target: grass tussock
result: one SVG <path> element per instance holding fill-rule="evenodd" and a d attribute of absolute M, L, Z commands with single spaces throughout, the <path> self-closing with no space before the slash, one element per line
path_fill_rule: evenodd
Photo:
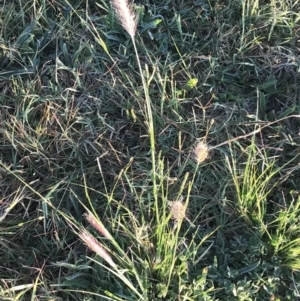
<path fill-rule="evenodd" d="M 299 242 L 300 228 L 299 135 L 300 105 L 299 44 L 300 40 L 299 1 L 193 1 L 131 3 L 125 0 L 76 2 L 58 0 L 37 2 L 5 1 L 0 8 L 0 282 L 0 300 L 173 300 L 299 300 L 300 260 Z"/>

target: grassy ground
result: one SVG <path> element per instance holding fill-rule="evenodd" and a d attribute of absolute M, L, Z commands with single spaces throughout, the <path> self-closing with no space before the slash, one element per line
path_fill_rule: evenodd
<path fill-rule="evenodd" d="M 300 0 L 261 0 L 161 1 L 153 0 L 137 1 L 134 7 L 139 19 L 137 31 L 133 40 L 123 29 L 109 1 L 55 0 L 4 0 L 0 9 L 0 243 L 0 300 L 241 300 L 300 300 L 300 179 L 299 175 L 300 47 Z"/>

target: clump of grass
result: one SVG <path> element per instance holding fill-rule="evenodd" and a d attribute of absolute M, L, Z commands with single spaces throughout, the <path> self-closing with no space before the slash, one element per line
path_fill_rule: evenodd
<path fill-rule="evenodd" d="M 12 300 L 88 299 L 111 300 L 298 300 L 300 287 L 299 258 L 299 197 L 298 138 L 299 84 L 297 34 L 299 30 L 299 1 L 244 1 L 213 1 L 208 4 L 192 1 L 176 1 L 163 4 L 157 0 L 132 6 L 129 1 L 109 2 L 90 1 L 88 8 L 82 0 L 75 5 L 67 0 L 25 2 L 12 0 L 0 7 L 0 229 L 0 298 Z M 111 7 L 127 34 L 121 35 L 113 27 Z M 206 136 L 186 155 L 197 138 Z M 139 13 L 141 20 L 139 27 L 135 11 Z M 191 157 L 198 168 L 191 168 Z M 86 257 L 86 244 L 89 252 L 93 256 Z M 172 217 L 177 227 L 170 227 Z M 186 224 L 187 212 L 192 221 Z M 89 229 L 81 228 L 86 221 Z"/>
<path fill-rule="evenodd" d="M 151 263 L 152 259 L 146 255 L 149 249 L 149 244 L 141 245 L 137 251 L 149 266 L 143 273 L 134 263 L 140 260 L 133 252 L 134 259 L 132 262 L 125 254 L 117 242 L 104 229 L 103 224 L 98 222 L 92 215 L 85 215 L 89 222 L 95 229 L 105 237 L 109 237 L 113 245 L 118 251 L 123 260 L 119 262 L 121 270 L 125 264 L 128 267 L 133 271 L 135 278 L 128 279 L 123 277 L 121 271 L 117 270 L 117 276 L 130 287 L 135 287 L 134 281 L 139 283 L 140 294 L 136 289 L 135 292 L 138 296 L 143 296 L 143 300 L 148 300 L 156 289 L 158 297 L 166 297 L 177 284 L 177 280 L 172 280 L 172 275 L 176 274 L 179 268 L 176 263 L 176 258 L 177 248 L 182 245 L 180 235 L 180 231 L 183 219 L 189 220 L 186 215 L 186 205 L 179 201 L 168 203 L 165 197 L 159 198 L 159 192 L 163 190 L 163 176 L 158 178 L 161 182 L 157 185 L 157 177 L 156 162 L 161 164 L 161 160 L 156 158 L 155 145 L 155 137 L 152 106 L 148 85 L 144 76 L 140 62 L 135 40 L 136 22 L 137 18 L 135 17 L 131 6 L 127 1 L 115 0 L 113 6 L 121 24 L 130 36 L 133 44 L 143 86 L 145 100 L 139 100 L 140 106 L 146 108 L 146 118 L 150 143 L 152 170 L 152 184 L 153 186 L 152 195 L 154 199 L 154 204 L 155 223 L 157 225 L 152 228 L 149 234 L 146 231 L 146 237 L 138 239 L 140 245 L 142 241 L 157 241 L 157 246 L 152 250 L 157 258 L 157 262 Z M 166 208 L 169 203 L 171 214 L 177 222 L 178 227 L 171 230 L 168 228 Z M 132 224 L 132 228 L 136 231 L 147 226 L 136 226 L 136 218 L 131 212 L 131 219 L 126 226 L 122 226 L 124 232 L 129 234 L 129 225 Z M 163 285 L 158 285 L 150 284 L 151 274 L 155 272 L 159 279 L 165 279 Z M 107 258 L 107 254 L 100 248 L 97 253 L 112 266 L 111 258 Z M 197 251 L 203 243 L 204 244 L 211 234 L 208 234 L 195 248 Z M 145 209 L 142 207 L 145 201 L 140 201 L 141 207 L 139 208 L 143 217 L 145 217 Z M 87 244 L 96 252 L 96 241 Z M 197 160 L 200 164 L 200 156 L 204 157 L 199 150 Z M 141 237 L 138 233 L 129 237 Z M 81 239 L 86 238 L 80 234 Z M 189 189 L 193 184 L 189 183 Z M 184 183 L 188 180 L 186 176 Z M 186 265 L 188 261 L 191 258 L 187 258 Z M 161 166 L 159 171 L 163 171 Z M 157 187 L 161 187 L 159 191 Z M 137 242 L 133 241 L 134 245 Z M 159 200 L 162 202 L 160 205 Z"/>

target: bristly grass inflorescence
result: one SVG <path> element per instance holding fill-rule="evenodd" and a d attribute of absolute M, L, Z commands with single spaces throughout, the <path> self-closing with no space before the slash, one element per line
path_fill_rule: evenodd
<path fill-rule="evenodd" d="M 181 199 L 179 200 L 173 201 L 169 201 L 168 203 L 172 217 L 176 222 L 182 221 L 186 216 L 186 207 L 184 203 L 183 203 Z"/>
<path fill-rule="evenodd" d="M 101 244 L 97 240 L 95 237 L 90 234 L 87 230 L 84 229 L 83 228 L 79 234 L 79 236 L 81 239 L 89 248 L 90 249 L 98 255 L 104 260 L 112 267 L 116 269 L 117 269 L 117 267 L 111 257 Z"/>
<path fill-rule="evenodd" d="M 133 10 L 133 5 L 131 4 L 126 0 L 112 0 L 112 4 L 115 11 L 122 27 L 125 29 L 132 39 L 134 38 L 136 32 L 138 19 L 136 15 Z"/>
<path fill-rule="evenodd" d="M 209 147 L 206 143 L 202 142 L 198 142 L 196 146 L 193 148 L 192 152 L 192 156 L 196 163 L 199 164 L 203 162 L 208 158 L 209 154 Z"/>
<path fill-rule="evenodd" d="M 181 222 L 185 219 L 192 227 L 194 227 L 196 226 L 192 223 L 187 214 L 187 203 L 186 205 L 183 201 L 183 197 L 179 197 L 181 198 L 178 200 L 173 201 L 169 201 L 168 204 L 170 212 L 171 215 L 176 224 L 179 222 Z"/>
<path fill-rule="evenodd" d="M 101 222 L 97 219 L 96 218 L 93 214 L 89 212 L 89 213 L 84 214 L 84 216 L 88 222 L 89 222 L 91 226 L 106 238 L 108 239 L 112 239 L 111 235 Z"/>

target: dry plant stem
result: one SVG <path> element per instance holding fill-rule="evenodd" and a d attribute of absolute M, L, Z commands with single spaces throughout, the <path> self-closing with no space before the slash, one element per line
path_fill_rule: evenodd
<path fill-rule="evenodd" d="M 238 140 L 241 139 L 251 136 L 258 133 L 263 129 L 281 121 L 294 117 L 292 118 L 300 118 L 300 115 L 289 115 L 291 116 L 287 116 L 275 121 L 267 123 L 267 124 L 247 134 L 243 135 L 230 139 L 215 146 L 211 147 L 210 146 L 210 150 L 215 149 L 219 147 L 230 143 Z"/>
<path fill-rule="evenodd" d="M 10 174 L 17 179 L 26 187 L 41 199 L 43 203 L 47 205 L 56 212 L 66 219 L 69 224 L 75 226 L 76 222 L 73 220 L 66 214 L 62 211 L 55 207 L 51 202 L 47 196 L 45 197 L 43 196 L 29 184 L 20 176 L 13 171 L 8 167 L 0 160 L 0 167 L 2 166 L 3 169 L 9 174 Z M 0 222 L 2 222 L 2 221 L 9 212 L 13 203 L 7 208 L 4 213 L 5 214 L 4 218 L 2 215 Z M 60 183 L 59 181 L 50 191 L 47 195 L 51 195 L 51 192 L 56 190 Z M 45 219 L 44 221 L 44 227 L 46 230 Z"/>

